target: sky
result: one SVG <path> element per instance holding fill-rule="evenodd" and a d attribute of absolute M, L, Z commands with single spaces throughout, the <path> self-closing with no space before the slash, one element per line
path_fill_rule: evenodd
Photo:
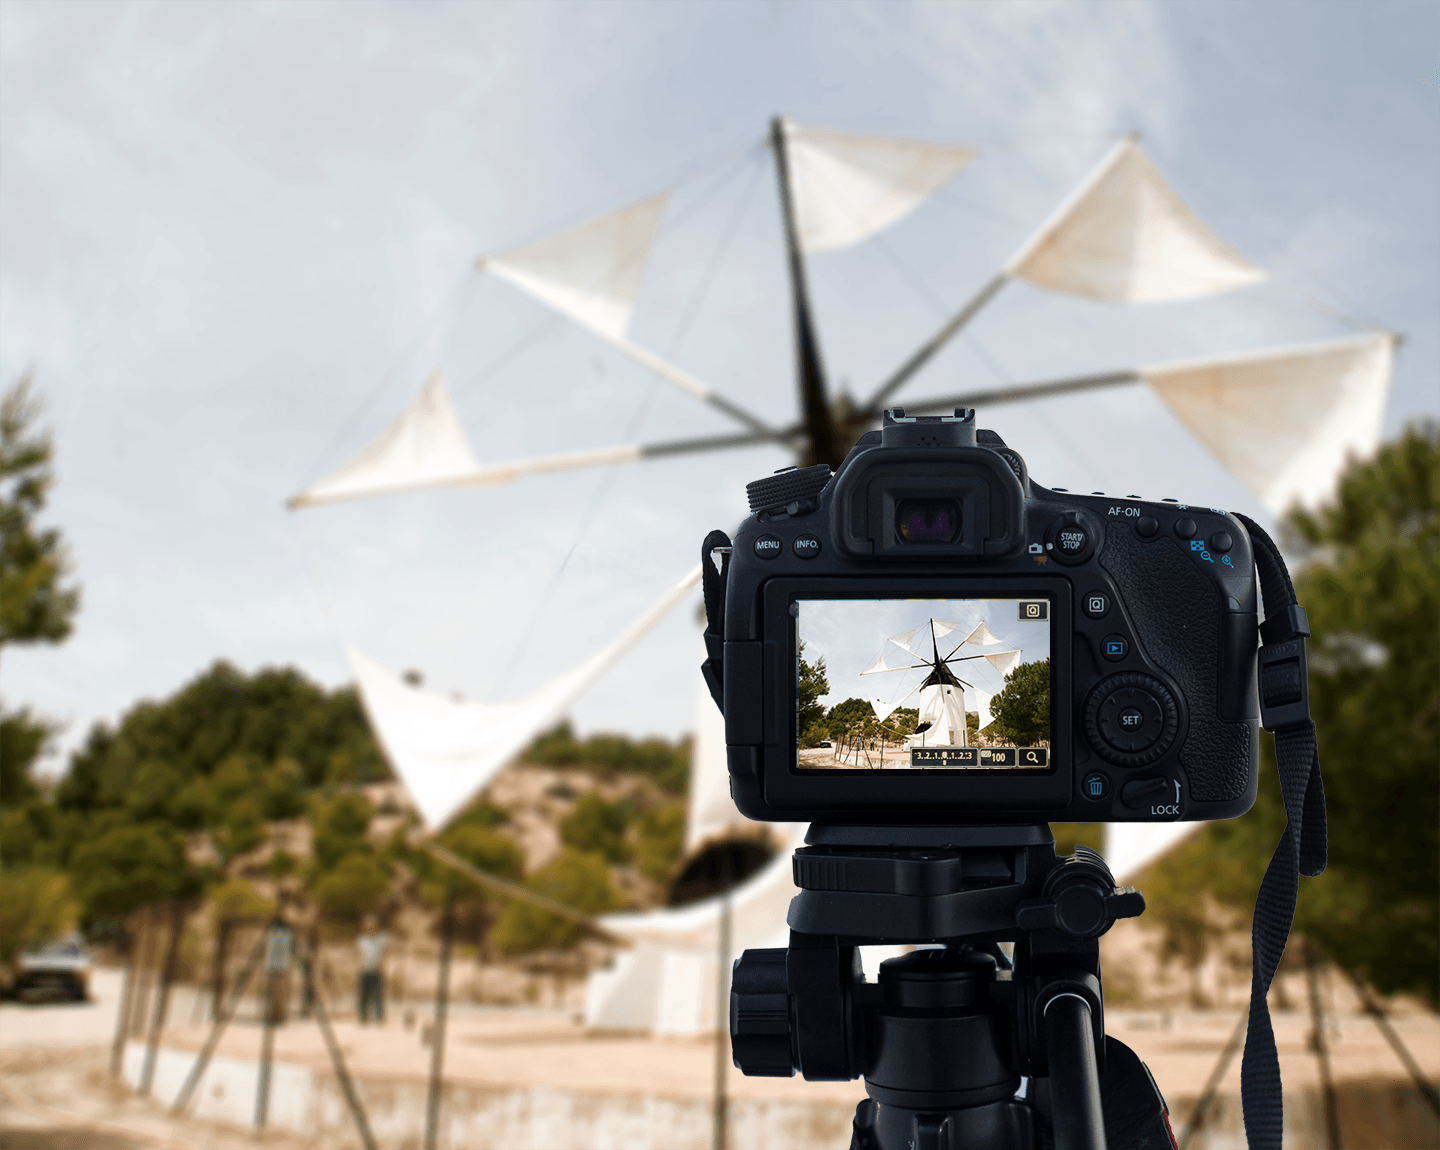
<path fill-rule="evenodd" d="M 511 487 L 424 493 L 291 513 L 282 500 L 362 448 L 440 367 L 482 462 L 728 431 L 724 420 L 473 266 L 475 261 L 667 187 L 675 194 L 630 333 L 742 404 L 783 420 L 797 409 L 774 184 L 760 144 L 769 117 L 974 146 L 983 156 L 940 195 L 871 244 L 810 259 L 811 287 L 831 383 L 863 394 L 980 285 L 1123 131 L 1138 130 L 1160 169 L 1225 240 L 1271 273 L 1265 284 L 1200 302 L 1125 309 L 1012 286 L 898 397 L 1343 336 L 1369 324 L 1405 333 L 1385 429 L 1440 411 L 1440 213 L 1437 4 L 858 3 L 36 3 L 0 4 L 0 383 L 33 369 L 57 447 L 57 483 L 44 520 L 64 530 L 85 598 L 73 637 L 61 646 L 7 649 L 0 667 L 0 694 L 63 724 L 51 770 L 92 725 L 175 689 L 221 657 L 245 669 L 293 663 L 327 686 L 348 682 L 345 643 L 444 692 L 489 700 L 520 696 L 610 641 L 692 566 L 707 529 L 734 529 L 745 513 L 744 484 L 791 461 L 768 446 L 525 481 Z M 1274 519 L 1140 386 L 981 411 L 1046 485 L 1182 498 Z M 693 727 L 700 655 L 694 606 L 675 612 L 574 708 L 577 727 L 675 735 Z"/>

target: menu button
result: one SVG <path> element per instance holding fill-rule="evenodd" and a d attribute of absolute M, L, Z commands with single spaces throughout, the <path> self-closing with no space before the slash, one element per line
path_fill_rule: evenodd
<path fill-rule="evenodd" d="M 782 553 L 783 547 L 780 539 L 772 535 L 762 535 L 755 540 L 753 546 L 754 554 L 759 558 L 768 560 L 776 558 Z"/>

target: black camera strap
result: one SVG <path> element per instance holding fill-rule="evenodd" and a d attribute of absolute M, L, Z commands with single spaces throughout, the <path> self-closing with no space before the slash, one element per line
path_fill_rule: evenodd
<path fill-rule="evenodd" d="M 1326 858 L 1326 815 L 1314 725 L 1309 713 L 1304 641 L 1309 632 L 1305 610 L 1298 605 L 1290 576 L 1277 545 L 1256 522 L 1237 513 L 1252 541 L 1266 615 L 1257 659 L 1262 726 L 1274 735 L 1277 765 L 1288 824 L 1259 887 L 1252 927 L 1253 966 L 1250 1011 L 1242 1069 L 1242 1103 L 1249 1150 L 1281 1150 L 1283 1123 L 1283 1103 L 1280 1067 L 1267 996 L 1287 942 L 1297 901 L 1299 874 L 1314 877 L 1324 870 Z M 724 710 L 723 660 L 725 587 L 729 572 L 731 539 L 719 529 L 707 535 L 702 545 L 703 591 L 707 620 L 704 636 L 708 656 L 701 670 L 714 700 Z"/>
<path fill-rule="evenodd" d="M 1313 878 L 1326 866 L 1326 813 L 1314 724 L 1310 718 L 1304 644 L 1309 632 L 1305 610 L 1298 605 L 1291 580 L 1277 545 L 1254 520 L 1237 514 L 1253 543 L 1266 617 L 1260 629 L 1262 643 L 1258 656 L 1261 725 L 1274 735 L 1276 760 L 1288 825 L 1268 866 L 1258 892 L 1252 926 L 1252 985 L 1248 1027 L 1241 1071 L 1242 1106 L 1249 1150 L 1281 1150 L 1283 1125 L 1283 1101 L 1280 1068 L 1267 996 L 1292 927 L 1300 873 Z"/>
<path fill-rule="evenodd" d="M 731 559 L 731 538 L 719 529 L 710 531 L 702 543 L 701 554 L 703 600 L 706 614 L 706 627 L 704 633 L 707 657 L 701 668 L 703 677 L 717 706 L 724 712 L 724 689 L 723 666 L 725 593 Z M 719 559 L 718 568 L 715 557 L 718 553 Z"/>

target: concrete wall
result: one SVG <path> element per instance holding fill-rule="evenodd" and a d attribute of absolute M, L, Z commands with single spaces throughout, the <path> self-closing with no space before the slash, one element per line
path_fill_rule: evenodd
<path fill-rule="evenodd" d="M 497 1089 L 448 1082 L 443 1091 L 438 1147 L 449 1150 L 711 1150 L 713 1113 L 709 1100 L 597 1094 L 545 1088 Z M 729 1108 L 730 1146 L 747 1150 L 843 1150 L 849 1143 L 853 1106 L 847 1102 L 733 1099 Z M 1339 1115 L 1344 1144 L 1348 1149 L 1440 1146 L 1440 1126 L 1408 1082 L 1344 1082 L 1339 1089 Z M 349 1110 L 333 1075 L 279 1060 L 272 1067 L 269 1125 L 307 1138 L 314 1150 L 342 1150 L 359 1145 Z M 364 1079 L 358 1085 L 376 1141 L 388 1150 L 419 1150 L 423 1140 L 427 1083 L 410 1079 Z M 210 1064 L 190 1108 L 195 1116 L 245 1129 L 253 1125 L 258 1063 L 216 1056 Z M 1293 1091 L 1286 1094 L 1285 1150 L 1305 1150 L 1326 1146 L 1322 1101 L 1317 1091 Z M 1190 1144 L 1197 1150 L 1244 1150 L 1246 1145 L 1238 1095 L 1218 1097 L 1202 1134 Z M 194 1061 L 193 1053 L 160 1048 L 151 1095 L 167 1107 L 177 1095 Z M 123 1074 L 132 1087 L 138 1081 L 144 1057 L 143 1043 L 127 1045 Z M 1193 1100 L 1172 1097 L 1173 1127 L 1178 1137 Z"/>

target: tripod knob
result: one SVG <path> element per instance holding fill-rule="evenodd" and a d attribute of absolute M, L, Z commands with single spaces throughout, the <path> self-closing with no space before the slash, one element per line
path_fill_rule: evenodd
<path fill-rule="evenodd" d="M 793 1048 L 789 996 L 787 992 L 786 948 L 748 949 L 733 965 L 730 1001 L 730 1029 L 733 1064 L 747 1076 L 793 1077 L 796 1060 Z"/>
<path fill-rule="evenodd" d="M 1049 871 L 1042 888 L 1042 896 L 1019 904 L 1016 915 L 1017 925 L 1024 930 L 1055 930 L 1074 939 L 1096 938 L 1106 932 L 1118 918 L 1139 916 L 1145 909 L 1144 896 L 1133 888 L 1117 888 L 1111 873 L 1098 852 L 1080 845 L 1073 854 Z"/>

